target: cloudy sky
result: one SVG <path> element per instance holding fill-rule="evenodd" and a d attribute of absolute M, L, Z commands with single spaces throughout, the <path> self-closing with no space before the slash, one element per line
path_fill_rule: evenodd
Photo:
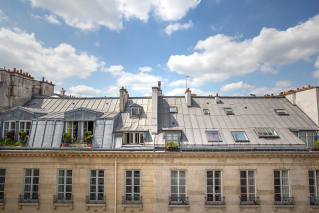
<path fill-rule="evenodd" d="M 157 81 L 161 81 L 164 95 L 184 95 L 187 75 L 188 87 L 198 95 L 213 95 L 217 92 L 222 95 L 274 94 L 307 85 L 317 86 L 319 81 L 319 1 L 315 0 L 235 0 L 104 0 L 0 0 L 0 67 L 23 69 L 39 80 L 43 77 L 56 85 L 55 90 L 59 91 L 62 87 L 70 94 L 77 96 L 119 96 L 119 88 L 123 86 L 128 89 L 130 96 L 150 96 L 152 86 L 157 86 Z"/>

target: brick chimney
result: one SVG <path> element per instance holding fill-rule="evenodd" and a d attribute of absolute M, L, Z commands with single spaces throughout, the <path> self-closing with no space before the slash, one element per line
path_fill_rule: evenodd
<path fill-rule="evenodd" d="M 66 91 L 62 88 L 60 91 L 60 95 L 64 96 Z"/>
<path fill-rule="evenodd" d="M 216 103 L 219 103 L 220 101 L 220 96 L 219 98 L 218 93 L 216 93 L 215 100 Z"/>
<path fill-rule="evenodd" d="M 185 98 L 187 107 L 191 107 L 192 103 L 191 105 L 191 90 L 188 88 L 187 87 L 185 94 Z"/>
<path fill-rule="evenodd" d="M 127 102 L 128 96 L 128 92 L 124 88 L 123 86 L 120 90 L 120 112 L 124 112 L 125 111 L 125 107 Z"/>

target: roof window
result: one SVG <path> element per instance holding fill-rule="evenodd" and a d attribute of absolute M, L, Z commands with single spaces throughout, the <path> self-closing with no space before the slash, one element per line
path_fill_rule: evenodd
<path fill-rule="evenodd" d="M 224 109 L 226 113 L 226 115 L 234 115 L 232 108 L 224 108 Z"/>
<path fill-rule="evenodd" d="M 177 107 L 169 107 L 169 112 L 172 113 L 177 113 L 178 111 L 177 112 Z"/>
<path fill-rule="evenodd" d="M 235 142 L 249 142 L 249 140 L 244 131 L 232 131 L 232 134 L 235 140 Z"/>
<path fill-rule="evenodd" d="M 208 109 L 203 109 L 203 111 L 205 115 L 209 115 L 210 113 Z"/>
<path fill-rule="evenodd" d="M 130 106 L 130 114 L 131 118 L 139 118 L 141 113 L 142 106 L 139 105 L 135 103 L 131 105 Z"/>
<path fill-rule="evenodd" d="M 273 137 L 271 138 L 275 137 L 279 137 L 275 130 L 271 128 L 255 128 L 255 131 L 258 137 L 260 138 Z"/>
<path fill-rule="evenodd" d="M 275 109 L 275 112 L 279 115 L 289 115 L 289 113 L 284 109 Z"/>
<path fill-rule="evenodd" d="M 206 134 L 208 142 L 222 142 L 222 141 L 219 131 L 207 131 Z"/>

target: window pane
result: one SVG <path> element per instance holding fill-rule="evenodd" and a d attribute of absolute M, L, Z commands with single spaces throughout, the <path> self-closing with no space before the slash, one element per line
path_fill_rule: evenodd
<path fill-rule="evenodd" d="M 72 170 L 67 170 L 66 176 L 72 177 Z"/>
<path fill-rule="evenodd" d="M 58 185 L 58 192 L 64 192 L 64 185 Z"/>
<path fill-rule="evenodd" d="M 177 171 L 171 171 L 171 177 L 176 177 L 177 179 Z"/>
<path fill-rule="evenodd" d="M 213 178 L 213 171 L 207 171 L 207 178 Z"/>
<path fill-rule="evenodd" d="M 72 185 L 66 185 L 66 192 L 72 192 Z"/>
<path fill-rule="evenodd" d="M 240 171 L 240 178 L 246 178 L 246 171 Z"/>
<path fill-rule="evenodd" d="M 140 171 L 134 171 L 134 177 L 140 177 Z"/>
<path fill-rule="evenodd" d="M 126 171 L 126 177 L 132 177 L 132 171 Z"/>
<path fill-rule="evenodd" d="M 104 170 L 99 170 L 98 173 L 98 177 L 104 177 Z"/>
<path fill-rule="evenodd" d="M 15 122 L 11 122 L 11 129 L 10 127 L 11 131 L 13 131 L 15 130 Z"/>
<path fill-rule="evenodd" d="M 180 171 L 179 174 L 180 172 L 180 177 L 184 178 L 186 173 L 184 172 L 186 171 Z"/>
<path fill-rule="evenodd" d="M 72 178 L 66 178 L 66 184 L 72 184 Z"/>
<path fill-rule="evenodd" d="M 31 169 L 26 169 L 25 172 L 25 176 L 31 176 Z"/>
<path fill-rule="evenodd" d="M 234 136 L 236 141 L 244 141 L 249 139 L 247 138 L 245 132 L 232 132 Z"/>
<path fill-rule="evenodd" d="M 91 177 L 96 177 L 96 170 L 91 170 Z"/>
<path fill-rule="evenodd" d="M 64 170 L 59 170 L 59 176 L 64 176 Z"/>
<path fill-rule="evenodd" d="M 99 178 L 98 181 L 98 185 L 104 185 L 104 179 L 103 178 Z"/>
<path fill-rule="evenodd" d="M 214 193 L 214 187 L 212 186 L 207 186 L 207 193 Z"/>
<path fill-rule="evenodd" d="M 280 175 L 280 171 L 274 171 L 274 177 L 278 177 L 279 179 Z"/>
<path fill-rule="evenodd" d="M 38 169 L 34 169 L 33 172 L 34 177 L 35 176 L 39 176 L 39 170 Z"/>
<path fill-rule="evenodd" d="M 19 130 L 22 131 L 24 131 L 25 122 L 20 122 L 20 126 Z"/>
<path fill-rule="evenodd" d="M 132 179 L 126 179 L 126 185 L 132 185 Z"/>
<path fill-rule="evenodd" d="M 4 129 L 7 129 L 8 131 L 9 127 L 9 122 L 5 122 L 4 125 Z"/>
<path fill-rule="evenodd" d="M 130 186 L 126 186 L 126 193 L 132 193 L 132 187 Z"/>
<path fill-rule="evenodd" d="M 219 133 L 220 132 L 215 131 L 217 132 L 215 132 L 209 131 L 211 132 L 206 132 L 207 138 L 209 142 L 212 141 L 221 141 L 221 139 Z"/>
<path fill-rule="evenodd" d="M 207 179 L 207 185 L 213 185 L 213 179 Z"/>
<path fill-rule="evenodd" d="M 178 186 L 171 186 L 171 193 L 178 193 Z"/>
<path fill-rule="evenodd" d="M 64 178 L 58 178 L 58 184 L 64 184 Z"/>
<path fill-rule="evenodd" d="M 39 178 L 38 177 L 34 177 L 33 180 L 33 184 L 39 184 Z"/>
<path fill-rule="evenodd" d="M 139 178 L 134 178 L 134 185 L 139 185 Z"/>
<path fill-rule="evenodd" d="M 179 184 L 182 185 L 186 185 L 186 179 L 180 179 Z"/>
<path fill-rule="evenodd" d="M 31 177 L 25 177 L 25 184 L 31 184 Z"/>

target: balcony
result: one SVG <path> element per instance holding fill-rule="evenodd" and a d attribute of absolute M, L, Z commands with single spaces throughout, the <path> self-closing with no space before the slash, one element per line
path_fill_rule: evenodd
<path fill-rule="evenodd" d="M 142 196 L 138 195 L 130 196 L 132 195 L 125 195 L 127 196 L 122 196 L 122 210 L 125 211 L 125 208 L 139 208 L 141 212 L 143 208 L 142 200 Z"/>
<path fill-rule="evenodd" d="M 206 197 L 205 198 L 205 210 L 208 210 L 210 208 L 221 208 L 223 212 L 224 210 L 225 212 L 225 197 L 215 196 L 216 197 L 212 196 L 208 196 Z"/>
<path fill-rule="evenodd" d="M 92 196 L 86 196 L 86 210 L 90 210 L 89 209 L 90 206 L 94 207 L 98 207 L 99 206 L 103 208 L 103 210 L 106 210 L 106 196 L 98 196 L 92 195 L 94 196 L 90 195 Z"/>
<path fill-rule="evenodd" d="M 294 197 L 274 197 L 274 211 L 278 210 L 276 209 L 279 208 L 291 208 L 289 209 L 293 210 L 295 204 L 294 199 Z"/>
<path fill-rule="evenodd" d="M 186 208 L 187 212 L 189 209 L 189 204 L 188 197 L 169 197 L 169 211 L 171 211 L 171 208 Z"/>
<path fill-rule="evenodd" d="M 4 196 L 3 192 L 1 193 L 0 194 L 0 208 L 3 209 L 4 209 Z"/>
<path fill-rule="evenodd" d="M 259 201 L 259 197 L 240 197 L 240 205 L 259 205 L 260 203 Z"/>
<path fill-rule="evenodd" d="M 74 209 L 73 208 L 73 195 L 69 196 L 64 196 L 63 194 L 61 195 L 53 195 L 53 209 L 56 209 L 57 206 L 65 206 L 70 207 L 70 210 Z"/>
<path fill-rule="evenodd" d="M 30 194 L 26 193 L 23 195 L 19 195 L 18 200 L 18 206 L 20 210 L 22 207 L 23 206 L 35 206 L 37 210 L 38 208 L 39 210 L 39 196 L 41 195 L 37 194 L 34 194 L 36 193 Z"/>
<path fill-rule="evenodd" d="M 315 197 L 310 197 L 310 204 L 308 205 L 315 206 L 319 206 L 319 198 Z"/>

